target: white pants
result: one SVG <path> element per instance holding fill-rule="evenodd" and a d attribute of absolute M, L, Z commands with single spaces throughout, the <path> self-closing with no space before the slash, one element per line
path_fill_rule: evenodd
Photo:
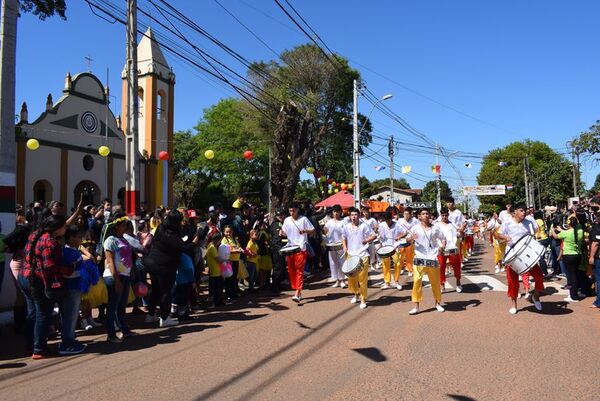
<path fill-rule="evenodd" d="M 344 255 L 344 250 L 339 250 L 337 251 L 328 251 L 330 269 L 331 273 L 331 278 L 334 280 L 344 280 L 345 276 L 342 270 L 342 266 L 345 260 Z"/>

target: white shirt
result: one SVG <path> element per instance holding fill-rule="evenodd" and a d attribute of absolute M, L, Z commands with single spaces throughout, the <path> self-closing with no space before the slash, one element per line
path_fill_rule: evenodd
<path fill-rule="evenodd" d="M 535 230 L 533 231 L 537 231 L 538 229 L 538 225 L 533 216 L 534 215 L 526 215 L 525 218 L 526 219 L 532 222 L 533 226 Z"/>
<path fill-rule="evenodd" d="M 288 239 L 288 244 L 296 245 L 300 247 L 302 251 L 306 250 L 306 244 L 308 240 L 308 233 L 300 234 L 300 230 L 314 230 L 314 226 L 312 224 L 305 216 L 301 216 L 296 220 L 293 219 L 292 216 L 287 216 L 283 223 L 282 230 L 286 235 Z"/>
<path fill-rule="evenodd" d="M 335 219 L 331 219 L 324 225 L 327 230 L 327 234 L 326 236 L 328 244 L 335 243 L 341 243 L 342 240 L 343 230 L 345 223 L 342 219 L 338 220 Z"/>
<path fill-rule="evenodd" d="M 500 227 L 501 223 L 495 219 L 492 218 L 487 224 L 486 229 L 490 231 L 494 231 L 498 228 Z"/>
<path fill-rule="evenodd" d="M 456 209 L 449 211 L 448 218 L 450 222 L 451 223 L 452 223 L 457 230 L 461 229 L 465 221 L 465 218 L 463 214 L 460 210 Z"/>
<path fill-rule="evenodd" d="M 415 257 L 432 260 L 437 260 L 438 252 L 441 242 L 445 240 L 445 238 L 440 227 L 434 225 L 430 228 L 426 230 L 419 224 L 411 229 L 411 233 L 415 241 Z"/>
<path fill-rule="evenodd" d="M 498 217 L 501 223 L 504 224 L 504 223 L 509 221 L 512 220 L 512 215 L 506 210 L 502 210 L 499 215 Z"/>
<path fill-rule="evenodd" d="M 388 226 L 387 222 L 384 221 L 379 224 L 379 229 L 378 233 L 382 245 L 394 245 L 395 240 L 398 236 L 404 232 L 400 226 L 396 222 L 392 221 L 390 226 Z"/>
<path fill-rule="evenodd" d="M 361 218 L 360 220 L 370 227 L 374 232 L 378 227 L 378 223 L 376 219 L 372 217 L 368 218 L 370 219 Z"/>
<path fill-rule="evenodd" d="M 414 217 L 411 218 L 411 219 L 407 221 L 404 217 L 398 220 L 398 224 L 403 228 L 404 232 L 409 231 L 415 226 L 419 224 L 419 220 Z"/>
<path fill-rule="evenodd" d="M 362 243 L 374 234 L 373 230 L 366 224 L 361 222 L 358 226 L 351 223 L 344 226 L 343 231 L 343 237 L 346 241 L 347 251 L 350 256 L 369 257 L 368 247 L 369 249 L 369 243 L 365 244 Z"/>
<path fill-rule="evenodd" d="M 514 219 L 512 219 L 507 222 L 502 224 L 500 232 L 502 235 L 506 235 L 510 237 L 512 241 L 509 241 L 509 244 L 514 244 L 521 238 L 526 235 L 534 235 L 536 231 L 530 219 L 524 219 L 521 223 L 517 223 Z"/>
<path fill-rule="evenodd" d="M 439 222 L 434 225 L 439 227 L 443 234 L 446 240 L 446 249 L 456 249 L 457 239 L 458 233 L 456 229 L 453 224 L 447 223 Z"/>

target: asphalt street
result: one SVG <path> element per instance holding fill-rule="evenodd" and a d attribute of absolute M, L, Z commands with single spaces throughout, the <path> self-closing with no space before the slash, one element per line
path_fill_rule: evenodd
<path fill-rule="evenodd" d="M 102 328 L 81 334 L 79 339 L 89 344 L 87 351 L 81 355 L 34 361 L 24 353 L 22 340 L 3 328 L 0 355 L 0 399 L 7 400 L 290 400 L 598 400 L 600 387 L 596 374 L 600 357 L 600 311 L 590 308 L 591 298 L 576 304 L 564 303 L 564 280 L 548 282 L 543 299 L 543 311 L 538 313 L 530 302 L 519 300 L 519 313 L 510 316 L 505 276 L 493 274 L 493 255 L 489 246 L 477 240 L 475 256 L 465 265 L 464 292 L 456 293 L 452 275 L 448 280 L 452 286 L 443 295 L 444 313 L 435 311 L 431 288 L 425 288 L 422 313 L 410 317 L 410 278 L 404 290 L 380 289 L 381 273 L 372 271 L 367 309 L 360 310 L 357 304 L 351 305 L 347 289 L 331 288 L 325 277 L 316 277 L 308 283 L 300 306 L 294 303 L 289 292 L 278 298 L 251 296 L 223 309 L 200 311 L 189 324 L 163 329 L 144 323 L 141 316 L 130 316 L 138 336 L 129 338 L 122 344 L 107 344 Z"/>

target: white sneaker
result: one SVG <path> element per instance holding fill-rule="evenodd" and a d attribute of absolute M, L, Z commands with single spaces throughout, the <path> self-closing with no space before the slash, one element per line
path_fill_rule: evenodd
<path fill-rule="evenodd" d="M 92 327 L 97 328 L 102 327 L 103 325 L 102 323 L 95 321 L 92 317 L 88 317 L 87 320 L 87 321 Z"/>
<path fill-rule="evenodd" d="M 359 299 L 358 295 L 354 295 L 350 302 L 352 304 L 353 304 L 357 303 Z"/>
<path fill-rule="evenodd" d="M 457 285 L 456 290 L 457 293 L 462 293 L 463 290 L 462 285 Z"/>
<path fill-rule="evenodd" d="M 145 322 L 147 323 L 151 323 L 158 322 L 160 321 L 160 317 L 158 316 L 153 315 L 149 314 L 146 314 L 145 318 Z"/>
<path fill-rule="evenodd" d="M 390 288 L 390 284 L 389 283 L 385 283 L 380 287 L 383 289 L 388 289 Z"/>
<path fill-rule="evenodd" d="M 500 267 L 499 266 L 495 266 L 495 274 L 499 274 L 501 271 Z"/>
<path fill-rule="evenodd" d="M 535 307 L 537 311 L 541 311 L 542 309 L 542 305 L 540 301 L 536 299 L 534 299 L 533 302 Z"/>
<path fill-rule="evenodd" d="M 360 307 L 360 309 L 365 309 L 367 307 L 367 303 L 365 302 L 361 302 Z"/>
<path fill-rule="evenodd" d="M 399 283 L 396 284 L 396 289 L 398 290 L 402 290 L 403 286 L 402 288 L 402 285 Z"/>
<path fill-rule="evenodd" d="M 517 308 L 513 307 L 509 309 L 509 313 L 513 315 L 517 313 Z"/>
<path fill-rule="evenodd" d="M 93 327 L 88 321 L 87 319 L 83 319 L 81 320 L 81 324 L 80 326 L 82 330 L 87 331 L 92 329 Z"/>
<path fill-rule="evenodd" d="M 527 294 L 526 292 L 525 299 L 525 300 L 530 301 L 532 299 L 532 295 L 529 291 Z"/>
<path fill-rule="evenodd" d="M 501 268 L 501 273 L 505 273 L 506 272 L 506 268 L 504 267 Z"/>
<path fill-rule="evenodd" d="M 167 318 L 163 320 L 161 317 L 160 320 L 159 327 L 168 327 L 178 325 L 178 321 L 169 317 L 167 317 Z"/>
<path fill-rule="evenodd" d="M 436 304 L 435 307 L 438 312 L 444 312 L 445 310 L 445 308 L 439 304 Z"/>
<path fill-rule="evenodd" d="M 579 300 L 575 300 L 573 299 L 569 296 L 565 298 L 564 297 L 564 301 L 571 303 L 575 303 L 580 301 Z"/>
<path fill-rule="evenodd" d="M 291 299 L 295 302 L 299 302 L 299 297 L 297 295 L 293 295 Z"/>
<path fill-rule="evenodd" d="M 409 315 L 414 315 L 418 314 L 420 310 L 419 311 L 419 307 L 415 307 L 409 311 Z"/>
<path fill-rule="evenodd" d="M 343 281 L 341 281 L 340 286 L 340 288 L 344 288 L 346 287 L 346 283 Z"/>
<path fill-rule="evenodd" d="M 340 285 L 338 281 L 336 281 L 331 287 L 332 288 L 336 288 L 340 286 L 338 285 Z"/>
<path fill-rule="evenodd" d="M 463 262 L 468 262 L 469 259 L 466 257 L 462 259 L 465 261 Z"/>

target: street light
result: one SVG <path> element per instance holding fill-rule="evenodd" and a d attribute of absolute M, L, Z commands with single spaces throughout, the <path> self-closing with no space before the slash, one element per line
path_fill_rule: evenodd
<path fill-rule="evenodd" d="M 368 121 L 376 106 L 381 102 L 392 98 L 392 94 L 385 94 L 382 98 L 377 100 L 373 105 L 360 131 L 358 129 L 358 84 L 356 80 L 354 80 L 354 90 L 353 125 L 353 146 L 354 156 L 353 160 L 354 174 L 354 203 L 356 208 L 360 208 L 360 166 L 359 143 L 359 136 L 365 128 Z"/>

